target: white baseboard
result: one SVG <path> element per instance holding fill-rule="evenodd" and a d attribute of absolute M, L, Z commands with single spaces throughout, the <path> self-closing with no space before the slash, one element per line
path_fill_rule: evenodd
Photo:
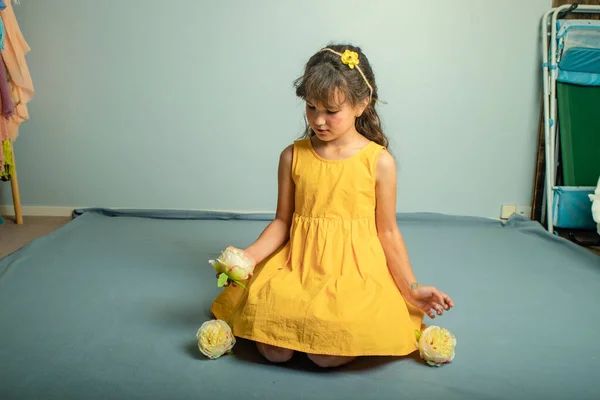
<path fill-rule="evenodd" d="M 74 210 L 77 209 L 93 208 L 91 207 L 72 207 L 50 206 L 22 206 L 22 212 L 23 216 L 37 216 L 60 217 L 71 217 Z M 238 210 L 228 210 L 206 209 L 186 209 L 186 211 L 215 212 L 219 212 L 241 214 L 261 214 L 265 213 L 272 214 L 276 211 Z M 11 217 L 15 215 L 13 205 L 0 205 L 0 215 Z M 131 208 L 122 208 L 108 207 L 112 210 L 118 210 L 125 211 L 133 209 Z M 486 217 L 489 219 L 500 221 L 507 221 L 496 217 Z M 172 209 L 176 211 L 180 209 Z M 163 209 L 168 211 L 170 209 Z"/>
<path fill-rule="evenodd" d="M 39 216 L 62 217 L 70 217 L 74 209 L 73 207 L 40 206 L 22 206 L 21 208 L 23 216 Z M 11 217 L 15 215 L 13 206 L 6 205 L 4 206 L 0 206 L 0 215 L 10 216 Z"/>

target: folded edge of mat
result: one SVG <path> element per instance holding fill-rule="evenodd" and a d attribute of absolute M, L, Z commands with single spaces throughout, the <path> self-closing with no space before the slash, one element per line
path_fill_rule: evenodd
<path fill-rule="evenodd" d="M 198 210 L 154 209 L 124 209 L 102 208 L 81 208 L 74 210 L 72 214 L 73 218 L 81 216 L 85 214 L 97 214 L 110 217 L 128 217 L 158 219 L 183 220 L 237 220 L 270 221 L 275 218 L 275 212 L 241 212 Z M 411 213 L 397 213 L 397 220 L 400 222 L 423 222 L 423 221 L 443 223 L 454 223 L 458 222 L 462 224 L 468 223 L 492 225 L 498 226 L 510 224 L 515 227 L 518 224 L 535 224 L 540 226 L 537 222 L 529 220 L 519 215 L 515 214 L 507 221 L 502 221 L 497 219 L 473 216 L 465 216 L 427 212 L 413 212 Z"/>
<path fill-rule="evenodd" d="M 257 213 L 239 213 L 223 211 L 185 210 L 157 209 L 122 209 L 100 208 L 83 208 L 73 210 L 72 217 L 74 218 L 91 213 L 111 217 L 127 217 L 157 219 L 180 220 L 252 220 L 265 221 L 275 219 L 275 213 L 255 212 Z"/>

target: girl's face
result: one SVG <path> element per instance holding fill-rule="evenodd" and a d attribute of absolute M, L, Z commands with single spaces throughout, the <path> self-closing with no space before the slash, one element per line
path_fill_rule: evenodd
<path fill-rule="evenodd" d="M 334 100 L 329 103 L 339 105 L 334 108 L 330 105 L 329 109 L 324 107 L 320 104 L 316 104 L 309 99 L 306 102 L 306 114 L 308 122 L 318 138 L 323 141 L 331 141 L 339 138 L 350 132 L 355 131 L 355 120 L 357 116 L 361 114 L 365 108 L 353 107 L 346 102 L 339 101 L 339 91 Z"/>

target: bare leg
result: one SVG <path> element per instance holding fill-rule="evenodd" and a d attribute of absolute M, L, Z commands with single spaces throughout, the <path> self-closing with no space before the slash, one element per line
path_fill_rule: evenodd
<path fill-rule="evenodd" d="M 294 351 L 292 350 L 257 342 L 257 346 L 259 353 L 269 361 L 273 363 L 284 363 L 288 361 L 293 357 Z"/>
<path fill-rule="evenodd" d="M 308 358 L 318 366 L 322 368 L 332 368 L 341 366 L 349 363 L 356 359 L 356 357 L 346 356 L 336 356 L 324 355 L 308 354 Z"/>

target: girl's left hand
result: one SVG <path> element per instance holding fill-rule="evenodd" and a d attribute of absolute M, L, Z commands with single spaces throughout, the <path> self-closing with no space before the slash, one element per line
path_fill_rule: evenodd
<path fill-rule="evenodd" d="M 444 310 L 448 310 L 454 306 L 452 299 L 446 294 L 438 290 L 432 286 L 418 286 L 417 288 L 410 291 L 410 294 L 406 300 L 423 311 L 431 318 L 435 318 L 435 311 L 438 315 L 442 315 Z"/>

